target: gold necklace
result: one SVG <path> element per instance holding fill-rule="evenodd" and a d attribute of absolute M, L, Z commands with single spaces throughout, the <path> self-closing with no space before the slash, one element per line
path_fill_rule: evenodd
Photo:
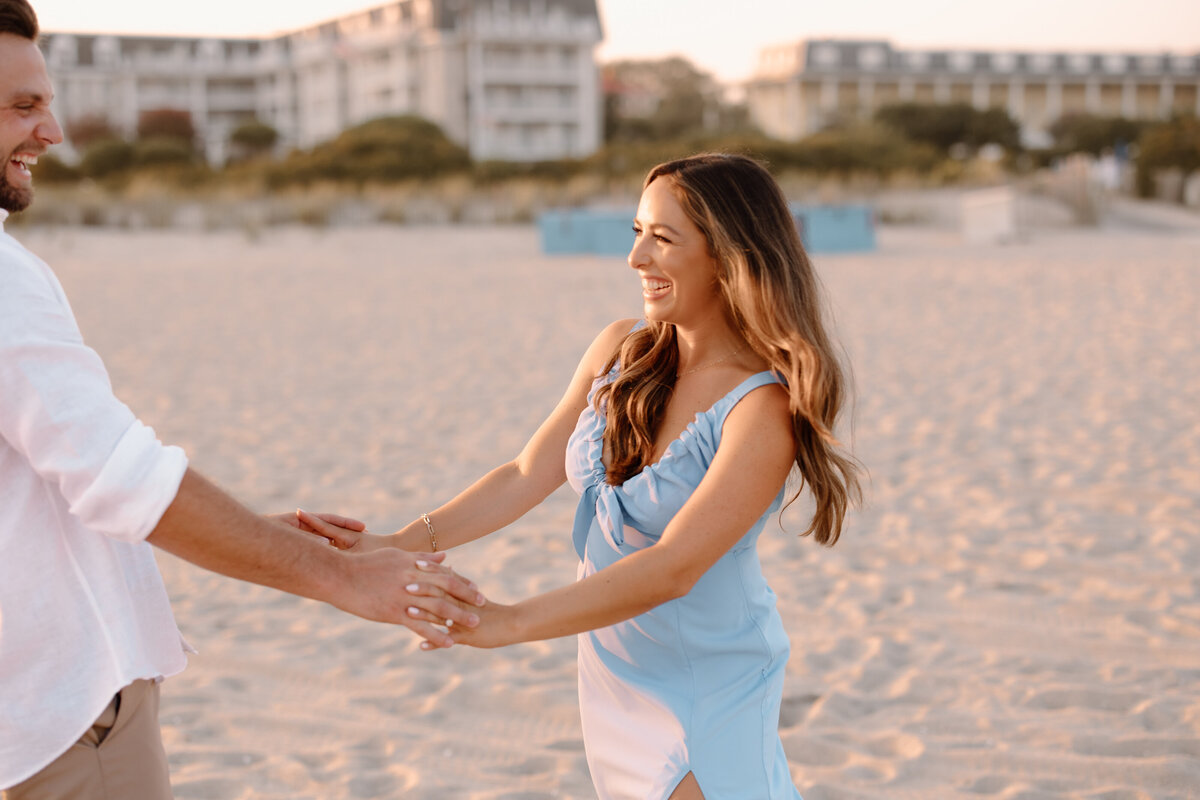
<path fill-rule="evenodd" d="M 732 358 L 741 352 L 741 346 L 722 358 L 699 365 L 677 374 L 677 380 L 682 377 L 693 373 L 716 365 L 726 361 Z"/>

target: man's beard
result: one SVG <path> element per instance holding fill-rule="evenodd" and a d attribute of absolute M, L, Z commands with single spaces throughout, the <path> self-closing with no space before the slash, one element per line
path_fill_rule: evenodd
<path fill-rule="evenodd" d="M 6 175 L 8 161 L 6 161 L 4 170 L 0 172 L 0 208 L 12 213 L 20 212 L 29 206 L 33 199 L 33 191 L 31 186 L 21 187 L 15 187 L 8 182 Z"/>
<path fill-rule="evenodd" d="M 37 155 L 44 153 L 46 148 L 33 141 L 26 141 L 13 150 L 4 160 L 3 165 L 0 169 L 0 208 L 12 213 L 22 211 L 30 205 L 33 199 L 33 189 L 31 184 L 19 187 L 11 185 L 7 178 L 7 169 L 15 153 L 27 153 Z"/>

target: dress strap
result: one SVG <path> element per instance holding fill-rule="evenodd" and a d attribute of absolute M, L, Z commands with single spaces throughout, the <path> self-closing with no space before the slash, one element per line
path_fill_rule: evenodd
<path fill-rule="evenodd" d="M 767 370 L 750 376 L 721 399 L 715 407 L 714 421 L 718 431 L 722 428 L 726 417 L 733 407 L 752 391 L 766 385 L 777 383 L 784 384 L 784 380 L 775 371 Z"/>

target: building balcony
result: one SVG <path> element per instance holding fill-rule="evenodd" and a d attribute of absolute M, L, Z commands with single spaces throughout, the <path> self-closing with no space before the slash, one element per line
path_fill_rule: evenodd
<path fill-rule="evenodd" d="M 565 67 L 554 65 L 523 64 L 519 65 L 493 65 L 483 64 L 476 74 L 476 80 L 483 85 L 528 85 L 551 86 L 573 86 L 579 83 L 579 71 L 574 67 Z"/>
<path fill-rule="evenodd" d="M 537 105 L 535 106 L 487 106 L 476 110 L 475 115 L 477 120 L 483 124 L 573 123 L 579 119 L 579 109 L 574 105 L 567 106 Z"/>
<path fill-rule="evenodd" d="M 558 15 L 550 15 L 543 17 L 513 17 L 479 14 L 472 19 L 469 29 L 471 37 L 477 40 L 487 39 L 510 42 L 517 41 L 536 41 L 540 43 L 574 43 L 597 44 L 602 38 L 595 20 L 565 17 Z"/>

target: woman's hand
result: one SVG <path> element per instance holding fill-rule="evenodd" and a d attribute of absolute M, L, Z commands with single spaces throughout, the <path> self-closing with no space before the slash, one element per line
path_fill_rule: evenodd
<path fill-rule="evenodd" d="M 479 625 L 469 629 L 452 625 L 447 631 L 454 644 L 461 644 L 479 648 L 498 648 L 523 641 L 519 636 L 518 613 L 517 606 L 499 604 L 489 601 L 484 607 L 471 609 L 479 618 Z M 422 643 L 422 649 L 433 649 L 433 646 L 426 647 L 426 643 Z"/>
<path fill-rule="evenodd" d="M 341 549 L 348 549 L 348 546 L 342 546 L 341 542 L 365 534 L 366 524 L 359 520 L 332 513 L 311 513 L 298 509 L 294 512 L 279 513 L 264 515 L 269 519 L 297 528 L 305 532 L 315 534 L 328 540 L 330 544 Z M 332 531 L 340 531 L 338 538 L 334 538 L 315 527 L 314 524 Z"/>
<path fill-rule="evenodd" d="M 356 520 L 329 514 L 315 514 L 298 509 L 293 516 L 297 527 L 327 539 L 331 545 L 339 549 L 355 552 L 368 552 L 392 545 L 391 537 L 367 532 L 365 524 Z"/>

